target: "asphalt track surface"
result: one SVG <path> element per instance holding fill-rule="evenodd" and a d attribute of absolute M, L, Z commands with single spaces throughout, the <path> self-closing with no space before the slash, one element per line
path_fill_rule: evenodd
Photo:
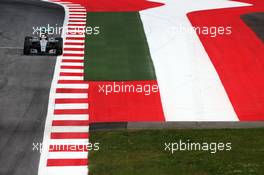
<path fill-rule="evenodd" d="M 43 133 L 45 124 L 49 96 L 51 80 L 52 80 L 56 57 L 52 56 L 23 56 L 23 47 L 24 37 L 28 35 L 31 36 L 33 31 L 32 27 L 43 26 L 48 24 L 62 26 L 64 15 L 64 11 L 62 7 L 52 4 L 35 0 L 0 0 L 0 175 L 37 175 L 40 153 L 33 150 L 33 143 L 42 142 Z"/>

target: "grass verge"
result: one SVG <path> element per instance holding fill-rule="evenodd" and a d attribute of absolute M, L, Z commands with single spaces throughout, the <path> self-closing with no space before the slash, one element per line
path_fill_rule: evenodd
<path fill-rule="evenodd" d="M 100 34 L 96 35 L 86 35 L 85 56 L 85 80 L 96 81 L 115 81 L 138 80 L 156 80 L 154 69 L 150 55 L 148 46 L 140 17 L 138 12 L 121 12 L 117 13 L 111 12 L 89 12 L 87 20 L 87 25 L 91 27 L 99 27 Z"/>
<path fill-rule="evenodd" d="M 243 175 L 264 174 L 264 129 L 212 129 L 208 130 L 155 130 L 132 131 L 92 132 L 90 138 L 91 143 L 100 142 L 100 151 L 91 151 L 89 154 L 89 170 L 90 175 L 178 175 L 232 175 L 236 174 Z M 184 141 L 189 140 L 192 142 L 232 142 L 232 151 L 220 151 L 214 154 L 204 151 L 178 151 L 172 154 L 165 150 L 164 142 L 177 142 L 180 140 Z"/>

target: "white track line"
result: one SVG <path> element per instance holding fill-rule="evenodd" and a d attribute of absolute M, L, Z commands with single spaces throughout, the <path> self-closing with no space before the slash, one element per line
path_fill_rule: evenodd
<path fill-rule="evenodd" d="M 158 8 L 153 8 L 139 12 L 141 17 L 153 61 L 160 90 L 161 99 L 166 121 L 237 121 L 238 119 L 235 112 L 215 69 L 210 60 L 208 55 L 195 32 L 182 32 L 182 30 L 176 30 L 183 26 L 188 29 L 193 28 L 186 15 L 188 12 L 211 9 L 234 7 L 244 6 L 244 3 L 222 0 L 203 0 L 202 2 L 195 0 L 172 1 L 170 0 L 161 0 L 165 5 Z"/>

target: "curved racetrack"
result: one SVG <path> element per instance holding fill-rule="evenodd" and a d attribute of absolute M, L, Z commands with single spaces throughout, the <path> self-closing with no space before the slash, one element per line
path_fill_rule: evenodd
<path fill-rule="evenodd" d="M 25 35 L 32 35 L 33 31 L 32 27 L 45 26 L 48 24 L 61 26 L 64 18 L 64 12 L 63 8 L 57 5 L 35 0 L 0 0 L 0 90 L 0 175 L 33 175 L 37 174 L 40 153 L 32 150 L 34 142 L 36 144 L 42 141 L 43 132 L 45 123 L 49 96 L 51 80 L 52 80 L 56 57 L 50 56 L 24 56 L 22 49 Z"/>

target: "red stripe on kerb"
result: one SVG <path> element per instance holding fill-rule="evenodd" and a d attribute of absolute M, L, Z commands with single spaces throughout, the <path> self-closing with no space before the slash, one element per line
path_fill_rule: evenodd
<path fill-rule="evenodd" d="M 83 9 L 85 11 L 78 10 L 74 11 L 76 10 L 71 10 L 68 12 L 87 12 Z"/>
<path fill-rule="evenodd" d="M 72 73 L 64 72 L 60 72 L 60 76 L 84 76 L 84 73 Z"/>
<path fill-rule="evenodd" d="M 72 16 L 83 17 L 87 15 L 85 14 L 77 14 L 69 13 L 70 18 Z"/>
<path fill-rule="evenodd" d="M 87 158 L 85 159 L 48 159 L 47 162 L 47 166 L 87 166 L 88 164 L 88 160 Z"/>
<path fill-rule="evenodd" d="M 84 20 L 69 20 L 69 22 L 87 22 Z"/>
<path fill-rule="evenodd" d="M 65 51 L 84 51 L 84 48 L 64 48 Z"/>
<path fill-rule="evenodd" d="M 82 80 L 58 80 L 58 83 L 61 84 L 88 84 L 88 83 Z"/>
<path fill-rule="evenodd" d="M 78 115 L 79 114 L 88 114 L 88 109 L 55 109 L 54 112 L 55 115 L 63 115 L 74 114 Z"/>
<path fill-rule="evenodd" d="M 84 34 L 83 29 L 84 31 L 84 27 L 80 26 L 81 27 L 76 26 L 74 27 L 68 27 L 67 29 L 68 31 L 72 30 L 76 31 L 80 33 L 82 32 L 82 34 Z"/>
<path fill-rule="evenodd" d="M 56 93 L 88 93 L 88 89 L 80 89 L 66 88 L 57 88 L 56 91 Z"/>
<path fill-rule="evenodd" d="M 72 103 L 88 103 L 88 98 L 84 98 L 78 99 L 80 98 L 73 99 L 69 98 L 71 99 L 57 99 L 55 100 L 55 104 L 59 104 Z"/>
<path fill-rule="evenodd" d="M 64 57 L 68 57 L 66 56 L 73 57 L 83 57 L 85 55 L 83 54 L 74 54 L 67 53 L 63 54 Z"/>
<path fill-rule="evenodd" d="M 84 66 L 61 66 L 61 69 L 84 69 Z"/>
<path fill-rule="evenodd" d="M 84 32 L 81 31 L 77 32 L 74 31 L 74 32 L 69 31 L 65 34 L 70 35 L 72 35 L 78 37 L 83 37 L 84 33 Z"/>
<path fill-rule="evenodd" d="M 256 0 L 244 0 L 242 1 L 253 5 L 239 8 L 230 8 L 214 10 L 198 11 L 190 13 L 187 16 L 194 27 L 201 26 L 218 26 L 232 27 L 232 33 L 229 35 L 223 35 L 213 38 L 202 33 L 198 34 L 199 38 L 211 61 L 214 67 L 217 72 L 230 101 L 240 121 L 264 121 L 264 71 L 263 67 L 264 63 L 264 53 L 263 55 L 264 46 L 263 42 L 240 18 L 242 14 L 247 14 L 260 11 L 264 11 L 264 1 Z"/>
<path fill-rule="evenodd" d="M 85 7 L 71 7 L 68 9 L 85 9 Z"/>
<path fill-rule="evenodd" d="M 68 26 L 81 26 L 79 27 L 83 26 L 86 26 L 86 24 L 68 24 Z"/>
<path fill-rule="evenodd" d="M 52 125 L 53 126 L 89 126 L 89 120 L 53 120 Z"/>
<path fill-rule="evenodd" d="M 53 132 L 55 133 L 51 133 L 51 139 L 88 139 L 89 137 L 89 133 L 87 132 Z"/>
<path fill-rule="evenodd" d="M 86 17 L 68 17 L 71 19 L 86 19 Z"/>
<path fill-rule="evenodd" d="M 80 43 L 68 42 L 63 43 L 66 45 L 84 45 L 84 43 Z"/>
<path fill-rule="evenodd" d="M 113 1 L 109 0 L 95 0 L 91 1 L 85 0 L 71 0 L 70 2 L 74 3 L 78 3 L 80 4 L 87 9 L 89 9 L 89 12 L 137 12 L 151 8 L 159 7 L 165 4 L 162 3 L 154 2 L 152 2 L 148 0 L 117 0 Z"/>
<path fill-rule="evenodd" d="M 83 37 L 66 37 L 66 40 L 85 40 L 85 38 Z"/>
<path fill-rule="evenodd" d="M 82 59 L 63 59 L 62 62 L 67 62 L 70 63 L 68 62 L 77 63 L 82 63 L 85 61 Z"/>

